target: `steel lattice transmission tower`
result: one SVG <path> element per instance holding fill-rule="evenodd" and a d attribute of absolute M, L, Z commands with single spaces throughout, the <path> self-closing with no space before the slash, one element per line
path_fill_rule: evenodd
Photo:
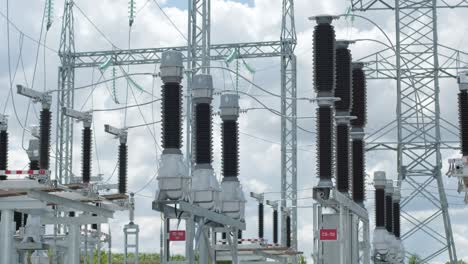
<path fill-rule="evenodd" d="M 281 206 L 284 208 L 291 208 L 291 247 L 297 250 L 297 99 L 297 84 L 296 57 L 294 53 L 297 41 L 294 13 L 294 0 L 283 0 L 282 5 L 281 51 L 281 94 L 282 98 L 281 103 Z M 286 245 L 286 216 L 287 212 L 283 209 L 281 222 L 282 244 Z M 293 263 L 297 263 L 296 259 Z"/>
<path fill-rule="evenodd" d="M 73 132 L 73 120 L 62 112 L 63 107 L 70 109 L 74 109 L 74 86 L 75 70 L 74 66 L 75 60 L 74 18 L 73 13 L 74 0 L 65 0 L 64 13 L 63 13 L 59 55 L 61 62 L 58 74 L 58 80 L 59 90 L 57 100 L 57 106 L 56 143 L 56 164 L 55 168 L 56 174 L 56 178 L 61 184 L 69 183 L 72 175 Z"/>
<path fill-rule="evenodd" d="M 413 253 L 414 245 L 421 245 L 422 240 L 427 249 L 421 257 L 421 263 L 430 263 L 437 257 L 446 253 L 450 259 L 451 263 L 456 263 L 457 259 L 455 247 L 448 209 L 448 204 L 441 174 L 442 163 L 441 146 L 446 144 L 441 140 L 441 122 L 439 102 L 439 78 L 448 73 L 443 68 L 449 66 L 439 64 L 439 49 L 437 23 L 437 8 L 445 8 L 468 7 L 468 1 L 458 1 L 452 6 L 445 1 L 441 1 L 440 6 L 437 0 L 381 0 L 377 1 L 365 0 L 352 0 L 353 10 L 357 11 L 380 10 L 391 10 L 395 12 L 396 34 L 395 64 L 392 70 L 396 70 L 397 90 L 397 125 L 398 179 L 402 181 L 403 192 L 402 209 L 402 218 L 412 226 L 402 234 L 408 254 Z M 367 68 L 374 77 L 381 61 Z M 421 210 L 430 211 L 429 215 L 415 214 L 414 210 Z M 381 77 L 377 75 L 376 79 L 387 79 L 390 73 L 386 72 Z M 389 56 L 380 56 L 385 63 L 389 62 Z"/>

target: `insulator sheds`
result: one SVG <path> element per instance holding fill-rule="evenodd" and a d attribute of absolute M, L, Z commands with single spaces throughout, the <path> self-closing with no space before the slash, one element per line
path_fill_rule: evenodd
<path fill-rule="evenodd" d="M 39 167 L 39 161 L 37 160 L 31 160 L 29 165 L 29 169 L 32 170 L 37 170 L 41 169 Z"/>
<path fill-rule="evenodd" d="M 352 84 L 353 84 L 352 89 L 352 106 L 351 115 L 357 117 L 357 119 L 352 120 L 351 123 L 353 127 L 364 128 L 367 122 L 367 93 L 365 73 L 364 72 L 361 63 L 353 63 L 353 69 L 352 73 L 353 77 Z"/>
<path fill-rule="evenodd" d="M 211 125 L 212 113 L 212 108 L 211 104 L 207 103 L 200 103 L 195 106 L 195 124 L 196 146 L 195 154 L 196 156 L 196 164 L 211 164 L 212 160 L 212 129 Z"/>
<path fill-rule="evenodd" d="M 127 153 L 127 145 L 125 144 L 120 144 L 119 147 L 119 176 L 118 187 L 119 193 L 123 194 L 126 193 L 127 189 L 127 158 L 128 160 Z"/>
<path fill-rule="evenodd" d="M 344 193 L 349 193 L 349 186 L 350 178 L 349 180 L 350 160 L 350 144 L 349 137 L 350 129 L 348 124 L 338 124 L 336 127 L 336 161 L 337 165 L 336 170 L 336 182 L 338 191 Z"/>
<path fill-rule="evenodd" d="M 385 197 L 385 190 L 383 189 L 376 189 L 375 192 L 375 219 L 376 227 L 385 228 L 386 226 L 386 221 L 385 208 L 386 204 Z"/>
<path fill-rule="evenodd" d="M 8 168 L 8 143 L 9 139 L 8 136 L 8 132 L 4 130 L 1 130 L 0 133 L 0 170 L 7 170 Z M 6 180 L 8 176 L 4 175 L 0 175 L 0 180 Z"/>
<path fill-rule="evenodd" d="M 392 196 L 390 195 L 386 195 L 385 198 L 385 211 L 386 219 L 385 226 L 387 230 L 389 233 L 393 233 L 393 203 Z"/>
<path fill-rule="evenodd" d="M 465 89 L 458 94 L 459 112 L 460 132 L 461 144 L 461 148 L 463 156 L 468 156 L 468 93 Z"/>
<path fill-rule="evenodd" d="M 91 178 L 91 172 L 92 152 L 91 153 L 92 145 L 92 131 L 89 127 L 85 127 L 83 130 L 82 141 L 82 179 L 83 183 L 89 183 Z"/>
<path fill-rule="evenodd" d="M 222 232 L 222 242 L 223 240 L 222 244 L 226 244 L 227 237 L 227 233 L 226 232 Z"/>
<path fill-rule="evenodd" d="M 39 159 L 39 163 L 40 169 L 48 170 L 50 163 L 50 148 L 51 126 L 51 113 L 49 109 L 45 108 L 40 112 L 40 136 Z"/>
<path fill-rule="evenodd" d="M 401 212 L 400 203 L 398 202 L 394 202 L 393 205 L 393 228 L 394 234 L 396 238 L 400 238 L 401 234 L 401 221 L 400 223 Z"/>
<path fill-rule="evenodd" d="M 164 149 L 180 149 L 182 144 L 182 128 L 181 121 L 182 105 L 182 86 L 178 83 L 165 83 L 162 87 L 162 143 Z"/>
<path fill-rule="evenodd" d="M 23 227 L 25 222 L 26 222 L 27 215 L 25 213 L 23 218 L 23 214 L 20 212 L 16 212 L 15 210 L 14 214 L 15 230 L 17 231 L 21 228 L 19 227 Z"/>
<path fill-rule="evenodd" d="M 278 210 L 274 210 L 273 213 L 273 244 L 278 244 L 278 214 Z"/>
<path fill-rule="evenodd" d="M 359 204 L 363 204 L 365 199 L 365 162 L 364 141 L 361 139 L 354 139 L 352 142 L 352 169 L 353 173 L 352 182 L 352 196 L 354 201 Z"/>
<path fill-rule="evenodd" d="M 350 112 L 352 103 L 352 78 L 353 80 L 352 71 L 352 56 L 350 50 L 344 47 L 338 47 L 336 50 L 336 80 L 335 97 L 342 99 L 335 102 L 335 109 L 338 111 L 343 111 Z"/>
<path fill-rule="evenodd" d="M 224 177 L 237 177 L 239 173 L 239 143 L 238 124 L 237 120 L 224 120 L 222 124 L 222 169 Z"/>
<path fill-rule="evenodd" d="M 316 93 L 330 93 L 329 96 L 333 95 L 336 79 L 335 71 L 336 55 L 335 31 L 333 26 L 327 23 L 322 23 L 315 26 L 313 38 L 314 46 L 313 52 L 314 56 L 314 85 Z"/>
<path fill-rule="evenodd" d="M 258 236 L 260 239 L 264 238 L 264 207 L 263 203 L 259 203 L 258 208 Z"/>
<path fill-rule="evenodd" d="M 243 233 L 242 230 L 238 230 L 238 235 L 237 233 L 238 240 L 238 244 L 242 244 Z"/>
<path fill-rule="evenodd" d="M 286 217 L 286 245 L 289 249 L 291 246 L 291 217 L 292 216 L 288 215 Z"/>
<path fill-rule="evenodd" d="M 317 127 L 318 131 L 317 138 L 317 154 L 318 173 L 320 180 L 331 181 L 333 173 L 333 134 L 333 111 L 331 107 L 322 106 L 317 109 Z"/>

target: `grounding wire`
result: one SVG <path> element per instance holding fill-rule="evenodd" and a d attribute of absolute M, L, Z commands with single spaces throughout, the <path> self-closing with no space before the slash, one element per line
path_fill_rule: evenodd
<path fill-rule="evenodd" d="M 155 0 L 153 0 L 153 1 L 159 9 L 167 19 L 170 23 L 187 42 L 188 40 L 188 39 L 177 26 L 171 19 L 163 9 L 159 3 Z"/>
<path fill-rule="evenodd" d="M 96 25 L 82 10 L 77 4 L 75 0 L 74 5 L 78 10 L 85 18 L 98 32 L 113 48 L 115 48 L 119 49 L 118 46 L 117 46 L 103 33 Z"/>
<path fill-rule="evenodd" d="M 115 108 L 99 109 L 92 109 L 91 112 L 106 112 L 113 111 L 124 110 L 128 108 L 132 108 L 137 107 L 148 105 L 161 100 L 162 99 L 158 98 L 151 101 L 147 102 L 146 102 L 139 104 L 132 105 L 120 107 Z"/>
<path fill-rule="evenodd" d="M 51 48 L 30 36 L 20 29 L 10 20 L 9 21 L 9 17 L 2 12 L 0 10 L 0 16 L 1 16 L 7 20 L 7 24 L 11 24 L 16 31 L 17 31 L 21 34 L 22 34 L 32 41 L 39 45 L 43 46 L 47 49 L 57 54 L 60 53 L 56 50 Z"/>

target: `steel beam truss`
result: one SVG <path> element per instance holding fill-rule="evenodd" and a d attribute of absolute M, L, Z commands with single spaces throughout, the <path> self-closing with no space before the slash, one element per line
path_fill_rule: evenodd
<path fill-rule="evenodd" d="M 420 0 L 407 1 L 399 0 L 352 0 L 352 6 L 354 11 L 381 10 L 391 10 L 395 11 L 396 33 L 396 50 L 388 49 L 367 56 L 364 60 L 370 59 L 367 69 L 369 79 L 397 79 L 397 117 L 396 124 L 398 141 L 396 147 L 398 155 L 398 177 L 409 191 L 403 193 L 402 208 L 402 218 L 408 222 L 411 227 L 401 236 L 406 242 L 407 254 L 414 253 L 414 246 L 426 237 L 436 243 L 426 242 L 435 247 L 426 247 L 421 263 L 432 263 L 436 257 L 446 253 L 452 263 L 456 263 L 457 259 L 448 209 L 448 204 L 441 174 L 441 149 L 451 145 L 441 140 L 441 128 L 444 128 L 444 122 L 456 128 L 440 117 L 439 99 L 439 78 L 456 77 L 453 72 L 461 69 L 460 62 L 467 59 L 466 53 L 438 44 L 437 19 L 437 8 L 468 7 L 468 1 Z M 413 211 L 422 209 L 431 212 L 427 215 L 416 215 Z M 392 149 L 391 144 L 383 143 L 374 146 Z"/>

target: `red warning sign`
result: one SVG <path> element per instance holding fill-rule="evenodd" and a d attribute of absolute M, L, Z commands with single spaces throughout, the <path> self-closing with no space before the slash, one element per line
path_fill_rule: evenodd
<path fill-rule="evenodd" d="M 169 240 L 172 241 L 185 241 L 186 239 L 186 232 L 182 230 L 177 230 L 173 231 L 169 231 Z"/>
<path fill-rule="evenodd" d="M 336 241 L 337 239 L 337 229 L 321 229 L 320 232 L 320 240 L 323 241 Z"/>

